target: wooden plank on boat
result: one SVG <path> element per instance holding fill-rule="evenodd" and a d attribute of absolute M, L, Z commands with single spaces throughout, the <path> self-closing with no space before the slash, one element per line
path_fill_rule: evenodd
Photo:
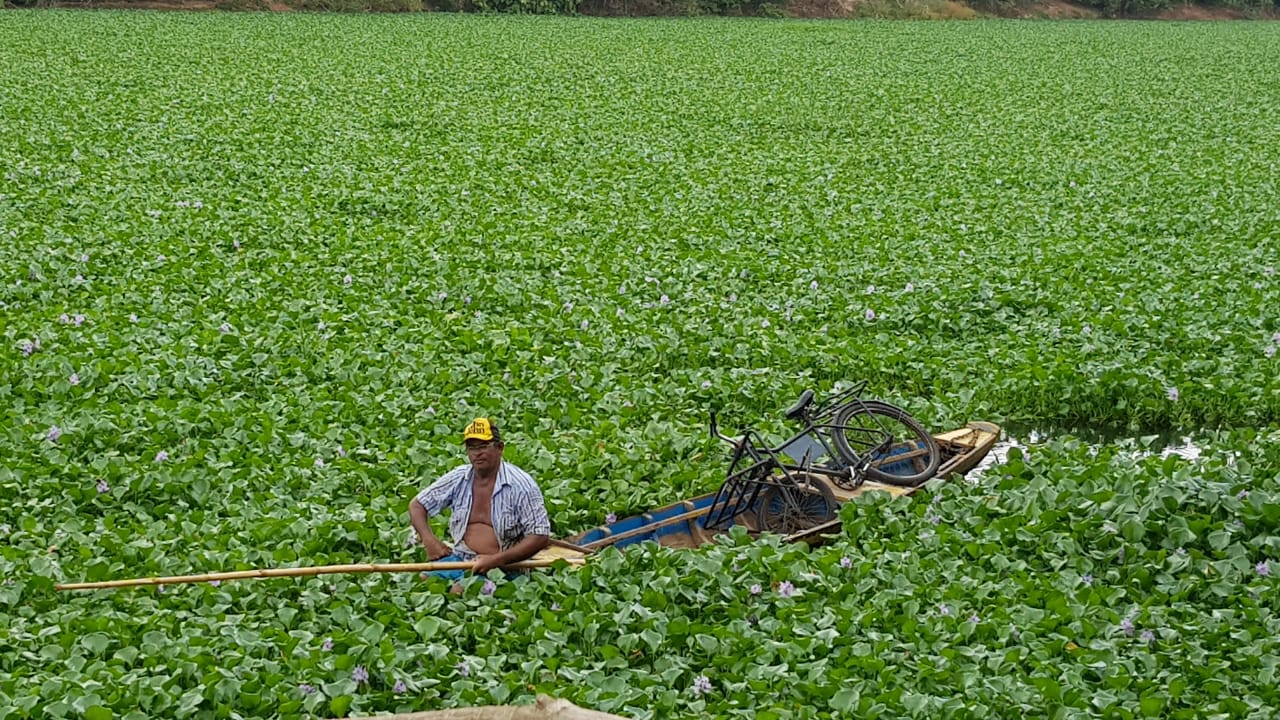
<path fill-rule="evenodd" d="M 706 515 L 710 506 L 683 513 L 624 532 L 581 545 L 580 547 L 589 551 L 597 550 L 617 543 L 621 541 L 648 534 L 655 530 L 688 521 Z"/>

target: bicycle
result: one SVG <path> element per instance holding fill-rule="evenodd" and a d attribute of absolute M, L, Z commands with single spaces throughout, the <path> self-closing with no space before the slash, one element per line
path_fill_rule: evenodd
<path fill-rule="evenodd" d="M 735 447 L 727 476 L 712 502 L 703 524 L 707 529 L 725 529 L 737 519 L 753 511 L 757 529 L 788 535 L 805 530 L 834 518 L 838 506 L 831 486 L 853 491 L 867 480 L 911 488 L 934 476 L 941 462 L 941 451 L 935 439 L 906 411 L 886 402 L 861 397 L 868 383 L 861 381 L 815 405 L 813 390 L 805 390 L 796 403 L 784 413 L 787 419 L 802 424 L 802 429 L 779 446 L 770 447 L 756 431 L 747 428 L 740 439 L 719 433 L 714 412 L 710 424 L 711 434 Z"/>

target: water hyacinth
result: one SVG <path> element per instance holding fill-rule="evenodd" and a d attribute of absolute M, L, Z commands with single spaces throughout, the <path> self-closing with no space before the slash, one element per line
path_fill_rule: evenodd
<path fill-rule="evenodd" d="M 939 613 L 943 616 L 948 616 L 951 614 L 951 610 L 949 606 L 945 604 L 939 604 Z"/>
<path fill-rule="evenodd" d="M 1135 627 L 1131 617 L 1126 617 L 1121 620 L 1120 628 L 1125 635 L 1129 636 L 1133 636 L 1135 632 Z"/>
<path fill-rule="evenodd" d="M 393 687 L 393 692 L 396 694 L 403 694 L 407 691 L 407 687 L 405 683 L 402 679 L 397 679 L 397 680 Z"/>
<path fill-rule="evenodd" d="M 613 512 L 609 512 L 606 516 L 605 520 L 606 524 L 612 524 L 617 522 L 618 518 L 617 514 Z"/>
<path fill-rule="evenodd" d="M 365 683 L 368 681 L 369 675 L 367 669 L 363 666 L 356 666 L 352 672 L 351 677 L 358 684 Z"/>
<path fill-rule="evenodd" d="M 968 619 L 969 622 L 973 624 L 978 624 L 981 622 L 980 617 L 976 612 L 973 612 Z"/>
<path fill-rule="evenodd" d="M 155 456 L 154 461 L 156 463 L 162 463 L 168 460 L 169 456 L 167 452 L 161 449 Z"/>
<path fill-rule="evenodd" d="M 865 312 L 865 319 L 868 321 L 874 321 L 877 316 L 873 309 L 867 308 Z"/>
<path fill-rule="evenodd" d="M 463 677 L 468 677 L 470 674 L 470 669 L 468 664 L 464 661 L 459 661 L 455 667 L 456 671 Z"/>
<path fill-rule="evenodd" d="M 1093 583 L 1093 576 L 1090 574 L 1086 574 L 1081 578 L 1081 582 L 1086 586 L 1091 586 Z"/>
<path fill-rule="evenodd" d="M 779 595 L 785 598 L 790 598 L 794 592 L 794 585 L 789 581 L 782 581 L 778 587 L 778 591 Z"/>
<path fill-rule="evenodd" d="M 1270 573 L 1268 561 L 1264 560 L 1256 563 L 1255 570 L 1256 574 L 1263 577 L 1267 577 Z"/>
<path fill-rule="evenodd" d="M 1144 629 L 1140 635 L 1140 639 L 1150 645 L 1153 645 L 1155 641 L 1155 636 L 1153 631 L 1149 629 Z"/>
<path fill-rule="evenodd" d="M 342 284 L 345 286 L 350 286 L 353 282 L 353 278 L 351 274 L 346 274 L 342 279 Z"/>
<path fill-rule="evenodd" d="M 759 595 L 762 591 L 762 586 L 758 583 L 753 583 L 749 588 L 749 593 L 754 596 Z"/>
<path fill-rule="evenodd" d="M 695 679 L 690 691 L 696 696 L 700 696 L 711 691 L 712 687 L 710 679 L 704 675 L 699 675 Z"/>
<path fill-rule="evenodd" d="M 315 694 L 318 690 L 313 685 L 306 683 L 302 683 L 298 685 L 298 689 L 300 693 L 307 696 Z"/>
<path fill-rule="evenodd" d="M 99 479 L 96 486 L 97 491 L 99 494 L 103 494 L 109 492 L 110 488 L 104 479 Z"/>
<path fill-rule="evenodd" d="M 230 324 L 224 321 L 219 327 L 219 331 L 223 334 L 228 334 L 232 332 L 232 328 Z"/>
<path fill-rule="evenodd" d="M 69 384 L 73 386 L 78 386 L 80 383 L 80 377 L 77 372 L 73 372 L 68 379 Z"/>
<path fill-rule="evenodd" d="M 486 579 L 483 584 L 481 590 L 481 594 L 488 596 L 493 594 L 496 589 L 496 585 L 493 580 Z"/>
<path fill-rule="evenodd" d="M 1178 401 L 1180 396 L 1178 388 L 1172 386 L 1166 387 L 1166 395 L 1169 400 L 1174 402 Z"/>
<path fill-rule="evenodd" d="M 846 557 L 842 557 L 839 562 L 840 567 L 844 569 L 848 569 L 852 567 L 852 562 L 850 558 Z"/>
<path fill-rule="evenodd" d="M 322 650 L 327 651 L 325 652 L 333 650 L 334 644 L 332 638 L 326 638 L 322 644 Z"/>
<path fill-rule="evenodd" d="M 46 437 L 49 442 L 56 443 L 61 438 L 63 431 L 55 424 L 50 427 L 46 433 Z"/>

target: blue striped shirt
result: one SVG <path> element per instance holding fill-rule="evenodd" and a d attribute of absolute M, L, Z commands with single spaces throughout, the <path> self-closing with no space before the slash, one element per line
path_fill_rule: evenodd
<path fill-rule="evenodd" d="M 551 536 L 550 522 L 539 487 L 528 473 L 504 460 L 498 470 L 491 502 L 491 515 L 492 525 L 502 550 L 506 550 L 530 535 Z M 469 463 L 451 470 L 418 494 L 415 499 L 432 517 L 447 509 L 452 510 L 448 528 L 456 551 L 468 554 L 469 549 L 461 545 L 468 525 L 473 499 L 472 483 L 473 469 Z"/>

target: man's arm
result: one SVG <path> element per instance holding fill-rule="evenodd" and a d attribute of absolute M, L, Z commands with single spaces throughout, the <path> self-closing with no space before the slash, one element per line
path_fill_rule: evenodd
<path fill-rule="evenodd" d="M 491 555 L 478 555 L 475 559 L 473 572 L 477 574 L 484 574 L 489 570 L 530 558 L 549 544 L 549 535 L 526 535 L 522 540 L 507 549 Z"/>
<path fill-rule="evenodd" d="M 435 535 L 430 526 L 428 512 L 415 496 L 409 502 L 409 514 L 411 523 L 429 557 L 433 561 L 451 554 L 453 549 L 444 543 Z"/>

